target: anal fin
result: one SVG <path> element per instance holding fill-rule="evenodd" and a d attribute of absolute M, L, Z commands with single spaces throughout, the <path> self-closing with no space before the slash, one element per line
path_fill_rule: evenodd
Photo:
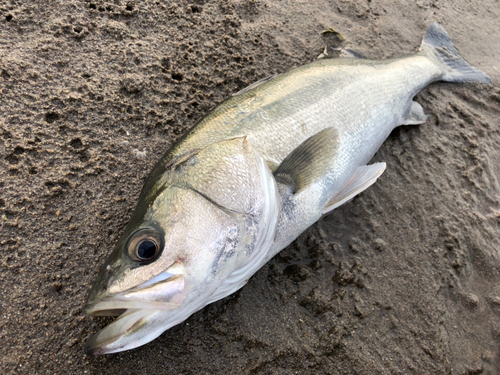
<path fill-rule="evenodd" d="M 405 117 L 405 121 L 404 121 L 403 125 L 416 125 L 424 123 L 428 120 L 429 116 L 425 114 L 423 109 L 421 105 L 418 103 L 414 101 L 412 101 L 410 108 L 408 112 Z"/>
<path fill-rule="evenodd" d="M 325 206 L 322 213 L 324 215 L 329 212 L 350 200 L 376 182 L 376 181 L 386 169 L 386 163 L 376 163 L 375 164 L 358 167 L 354 174 L 343 188 L 333 197 L 330 200 Z"/>

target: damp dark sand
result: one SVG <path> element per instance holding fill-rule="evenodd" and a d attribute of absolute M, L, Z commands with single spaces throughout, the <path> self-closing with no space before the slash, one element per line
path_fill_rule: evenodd
<path fill-rule="evenodd" d="M 153 374 L 498 374 L 500 370 L 500 86 L 499 1 L 377 1 L 134 1 L 5 1 L 0 6 L 0 373 L 55 374 Z M 323 50 L 322 31 L 332 27 L 345 35 L 346 45 L 370 58 L 382 59 L 414 52 L 431 22 L 441 21 L 464 58 L 492 76 L 493 85 L 435 83 L 416 97 L 432 118 L 421 127 L 403 127 L 394 131 L 373 160 L 387 162 L 387 170 L 373 187 L 316 224 L 266 265 L 237 293 L 204 309 L 149 344 L 133 351 L 96 358 L 83 355 L 84 341 L 111 320 L 83 316 L 81 308 L 99 269 L 127 222 L 147 173 L 167 148 L 214 105 L 256 80 L 314 60 Z"/>

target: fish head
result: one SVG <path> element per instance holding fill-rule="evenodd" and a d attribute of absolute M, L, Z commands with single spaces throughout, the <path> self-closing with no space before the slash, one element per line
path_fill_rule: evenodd
<path fill-rule="evenodd" d="M 120 315 L 117 319 L 91 338 L 86 345 L 87 353 L 98 355 L 131 349 L 151 341 L 168 328 L 183 321 L 193 313 L 214 300 L 217 290 L 232 273 L 251 259 L 256 248 L 270 242 L 274 232 L 274 228 L 278 214 L 275 181 L 265 162 L 246 138 L 237 138 L 214 144 L 182 160 L 159 176 L 150 193 L 142 195 L 132 219 L 114 250 L 100 270 L 97 281 L 91 290 L 84 312 L 89 315 Z"/>

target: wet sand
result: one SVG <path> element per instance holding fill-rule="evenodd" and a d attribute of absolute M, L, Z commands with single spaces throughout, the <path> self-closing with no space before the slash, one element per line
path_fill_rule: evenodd
<path fill-rule="evenodd" d="M 75 374 L 131 374 L 144 373 L 221 374 L 500 374 L 500 86 L 500 3 L 490 2 L 419 0 L 406 5 L 396 1 L 177 1 L 89 1 L 40 2 L 5 0 L 0 8 L 0 373 Z M 415 98 L 432 117 L 425 125 L 397 128 L 372 160 L 387 162 L 387 170 L 375 185 L 313 226 L 260 270 L 239 292 L 198 312 L 151 343 L 136 350 L 95 358 L 82 354 L 85 340 L 107 324 L 111 318 L 89 318 L 80 311 L 98 270 L 126 224 L 146 176 L 163 152 L 212 108 L 225 98 L 259 79 L 311 61 L 322 52 L 325 41 L 321 32 L 332 27 L 346 37 L 346 45 L 368 58 L 383 59 L 415 52 L 429 24 L 440 21 L 465 59 L 491 76 L 493 85 L 435 83 Z"/>

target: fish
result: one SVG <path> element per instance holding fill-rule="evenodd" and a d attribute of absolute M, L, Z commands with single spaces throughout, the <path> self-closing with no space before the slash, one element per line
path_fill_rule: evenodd
<path fill-rule="evenodd" d="M 118 316 L 115 320 L 88 339 L 84 349 L 88 355 L 101 355 L 133 349 L 152 341 L 169 328 L 182 322 L 198 310 L 237 291 L 269 260 L 319 219 L 371 186 L 385 170 L 386 163 L 367 164 L 396 126 L 423 124 L 428 118 L 423 109 L 413 98 L 421 90 L 434 81 L 491 83 L 490 77 L 464 60 L 453 45 L 449 35 L 439 23 L 433 23 L 427 30 L 418 52 L 407 56 L 380 61 L 354 57 L 321 58 L 280 75 L 262 80 L 242 90 L 217 106 L 165 153 L 145 181 L 137 206 L 123 234 L 101 268 L 84 307 L 84 313 L 93 316 Z"/>

